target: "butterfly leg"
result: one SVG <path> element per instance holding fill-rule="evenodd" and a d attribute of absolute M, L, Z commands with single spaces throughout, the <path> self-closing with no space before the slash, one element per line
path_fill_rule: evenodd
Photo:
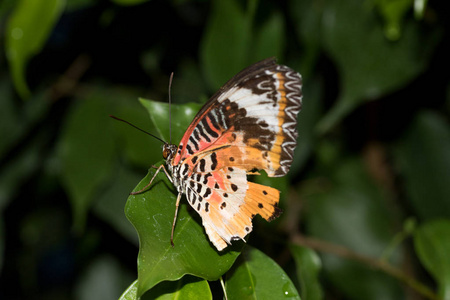
<path fill-rule="evenodd" d="M 172 178 L 168 172 L 165 168 L 164 166 L 163 169 L 163 170 L 167 178 L 169 179 L 172 184 L 173 184 L 173 182 Z M 162 165 L 159 167 L 157 167 L 153 165 L 151 166 L 156 169 L 160 169 Z"/>
<path fill-rule="evenodd" d="M 168 173 L 163 164 L 157 168 L 154 166 L 152 166 L 152 167 L 157 169 L 155 173 L 150 181 L 144 188 L 140 190 L 135 192 L 131 192 L 130 195 L 134 195 L 139 194 L 143 192 L 148 189 L 151 185 L 153 181 L 156 177 L 156 175 L 160 172 L 161 168 L 163 169 L 166 175 L 172 183 L 172 180 Z"/>
<path fill-rule="evenodd" d="M 173 248 L 174 247 L 173 238 L 174 234 L 174 230 L 177 217 L 178 210 L 180 201 L 182 194 L 183 193 L 179 192 L 177 197 L 175 213 L 172 228 L 171 233 L 171 237 L 170 241 Z"/>

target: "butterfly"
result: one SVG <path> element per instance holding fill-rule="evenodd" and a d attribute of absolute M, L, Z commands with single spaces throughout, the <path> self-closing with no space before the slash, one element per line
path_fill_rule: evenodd
<path fill-rule="evenodd" d="M 181 196 L 185 194 L 188 202 L 200 216 L 207 235 L 214 246 L 220 251 L 236 240 L 241 240 L 252 231 L 252 219 L 258 214 L 268 221 L 275 219 L 281 212 L 278 206 L 280 193 L 277 189 L 247 181 L 247 175 L 263 170 L 271 177 L 279 177 L 284 175 L 290 170 L 297 137 L 297 116 L 302 106 L 302 79 L 300 74 L 286 66 L 276 64 L 272 57 L 254 64 L 238 73 L 216 92 L 197 114 L 187 129 L 178 146 L 166 142 L 163 147 L 163 155 L 167 168 L 163 164 L 159 166 L 148 185 L 143 189 L 131 194 L 137 194 L 146 190 L 152 183 L 158 173 L 162 170 L 174 185 L 178 193 L 171 235 L 171 243 L 173 247 L 173 235 Z"/>

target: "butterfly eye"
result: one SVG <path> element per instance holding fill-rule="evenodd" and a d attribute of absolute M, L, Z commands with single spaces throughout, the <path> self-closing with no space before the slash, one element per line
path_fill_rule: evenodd
<path fill-rule="evenodd" d="M 163 149 L 163 158 L 166 159 L 167 159 L 168 155 L 169 156 L 171 152 L 168 148 L 164 148 L 166 149 Z"/>

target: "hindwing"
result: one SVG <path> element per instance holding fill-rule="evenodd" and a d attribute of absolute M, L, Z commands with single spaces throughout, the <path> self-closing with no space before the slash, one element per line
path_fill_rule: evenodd
<path fill-rule="evenodd" d="M 244 239 L 245 236 L 252 231 L 252 220 L 255 215 L 259 214 L 269 222 L 280 214 L 281 210 L 276 206 L 279 199 L 279 191 L 273 188 L 253 183 L 247 181 L 247 175 L 245 170 L 237 168 L 228 167 L 214 172 L 197 173 L 195 172 L 190 175 L 186 181 L 185 188 L 185 192 L 189 204 L 199 213 L 202 219 L 202 223 L 210 240 L 219 251 L 223 249 L 234 240 Z"/>

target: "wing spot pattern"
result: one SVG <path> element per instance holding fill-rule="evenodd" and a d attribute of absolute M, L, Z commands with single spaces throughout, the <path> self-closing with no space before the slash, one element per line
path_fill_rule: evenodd
<path fill-rule="evenodd" d="M 195 153 L 192 151 L 192 149 L 189 144 L 187 145 L 186 146 L 186 150 L 189 152 L 187 153 L 191 155 Z"/>
<path fill-rule="evenodd" d="M 203 128 L 202 124 L 198 124 L 201 126 L 197 126 L 196 129 L 205 140 L 209 143 L 211 142 L 210 136 L 207 134 L 205 132 Z"/>
<path fill-rule="evenodd" d="M 210 174 L 212 173 L 207 173 L 207 175 L 206 173 L 204 177 L 203 184 L 205 184 L 205 186 L 208 182 L 208 178 L 214 175 Z"/>
<path fill-rule="evenodd" d="M 214 152 L 213 152 L 210 157 L 211 157 L 211 162 L 212 162 L 211 166 L 211 170 L 215 170 L 217 166 L 218 162 L 217 158 L 217 154 Z"/>
<path fill-rule="evenodd" d="M 200 163 L 199 161 L 200 166 L 200 170 L 201 172 L 205 172 L 205 167 L 206 163 L 205 159 L 200 159 Z"/>
<path fill-rule="evenodd" d="M 199 146 L 197 142 L 196 141 L 192 135 L 189 139 L 190 143 L 193 145 L 197 152 L 199 150 Z"/>
<path fill-rule="evenodd" d="M 206 130 L 207 134 L 208 134 L 213 138 L 215 139 L 219 137 L 219 134 L 208 125 L 207 120 L 205 117 L 199 124 L 200 125 Z"/>
<path fill-rule="evenodd" d="M 206 190 L 203 196 L 204 198 L 208 198 L 208 197 L 212 192 L 210 188 L 208 188 L 210 187 L 206 188 Z"/>
<path fill-rule="evenodd" d="M 189 168 L 188 164 L 184 164 L 184 166 L 182 174 L 183 176 L 187 174 L 189 169 Z"/>

